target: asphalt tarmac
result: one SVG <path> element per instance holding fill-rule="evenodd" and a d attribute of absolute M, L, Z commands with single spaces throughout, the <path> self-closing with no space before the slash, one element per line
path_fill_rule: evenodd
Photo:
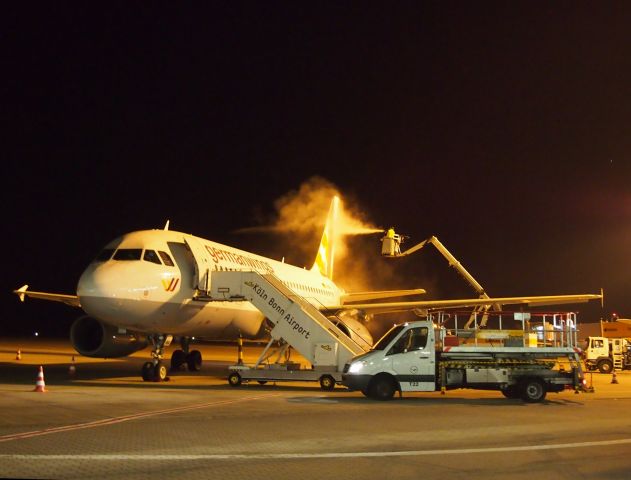
<path fill-rule="evenodd" d="M 617 384 L 612 384 L 612 375 L 592 374 L 594 393 L 550 393 L 544 403 L 534 405 L 504 398 L 500 393 L 469 390 L 408 394 L 389 402 L 374 401 L 340 387 L 324 393 L 317 384 L 303 383 L 227 386 L 227 366 L 236 360 L 236 346 L 203 345 L 204 365 L 200 373 L 177 372 L 170 375 L 170 381 L 161 383 L 143 382 L 139 374 L 148 350 L 121 360 L 88 359 L 75 354 L 67 342 L 40 340 L 0 340 L 0 478 L 125 478 L 317 479 L 326 478 L 363 479 L 445 478 L 450 479 L 610 479 L 627 478 L 631 469 L 631 373 L 617 373 Z M 43 364 L 47 393 L 33 392 L 39 366 Z M 247 346 L 245 360 L 252 363 L 262 347 Z M 15 360 L 17 347 L 21 349 L 22 360 Z M 69 374 L 69 365 L 75 365 L 75 374 Z"/>

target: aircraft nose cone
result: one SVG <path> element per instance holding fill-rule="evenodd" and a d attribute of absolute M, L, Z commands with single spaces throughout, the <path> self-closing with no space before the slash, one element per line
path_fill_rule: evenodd
<path fill-rule="evenodd" d="M 128 282 L 133 275 L 133 269 L 129 269 L 130 265 L 122 264 L 115 262 L 108 262 L 101 264 L 91 265 L 84 271 L 79 280 L 77 291 L 79 296 L 95 296 L 107 298 L 117 298 L 125 295 L 131 287 Z"/>
<path fill-rule="evenodd" d="M 79 297 L 85 297 L 96 296 L 100 297 L 105 295 L 108 289 L 106 287 L 107 284 L 106 277 L 103 272 L 101 266 L 93 265 L 89 265 L 82 274 L 78 282 L 77 289 L 77 293 Z"/>
<path fill-rule="evenodd" d="M 121 301 L 124 297 L 124 277 L 119 270 L 116 265 L 106 263 L 102 264 L 95 264 L 88 266 L 81 276 L 77 286 L 77 294 L 80 300 L 82 308 L 90 315 L 101 319 L 110 318 L 120 310 L 121 306 Z"/>

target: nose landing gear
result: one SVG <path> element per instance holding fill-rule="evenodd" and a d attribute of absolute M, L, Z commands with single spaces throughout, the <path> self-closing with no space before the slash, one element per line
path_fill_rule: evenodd
<path fill-rule="evenodd" d="M 154 381 L 156 382 L 165 381 L 168 379 L 166 366 L 165 366 L 159 361 L 155 362 L 149 361 L 143 365 L 142 370 L 142 377 L 144 381 Z"/>
<path fill-rule="evenodd" d="M 164 348 L 170 344 L 172 340 L 172 335 L 149 335 L 148 338 L 152 345 L 152 353 L 151 351 L 152 361 L 145 362 L 143 365 L 141 374 L 144 381 L 153 381 L 158 382 L 168 380 L 167 372 L 167 368 L 163 365 L 161 361 L 163 354 Z"/>

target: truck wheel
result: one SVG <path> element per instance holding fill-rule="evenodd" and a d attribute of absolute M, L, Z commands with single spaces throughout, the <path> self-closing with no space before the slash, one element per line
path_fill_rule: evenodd
<path fill-rule="evenodd" d="M 508 399 L 516 399 L 521 398 L 522 394 L 518 385 L 510 385 L 501 390 L 501 393 Z"/>
<path fill-rule="evenodd" d="M 611 373 L 613 369 L 613 365 L 611 361 L 612 360 L 606 359 L 605 360 L 601 360 L 598 364 L 598 368 L 600 372 L 601 373 L 606 374 Z"/>
<path fill-rule="evenodd" d="M 530 403 L 537 403 L 541 402 L 545 399 L 546 393 L 546 388 L 544 383 L 539 379 L 528 379 L 523 382 L 522 387 L 522 398 L 525 402 Z"/>
<path fill-rule="evenodd" d="M 368 391 L 371 398 L 382 401 L 388 400 L 392 399 L 396 389 L 396 386 L 391 378 L 384 376 L 382 377 L 377 377 L 372 381 Z"/>
<path fill-rule="evenodd" d="M 228 377 L 228 381 L 230 386 L 236 387 L 241 385 L 242 381 L 242 379 L 239 373 L 237 372 L 232 372 Z"/>
<path fill-rule="evenodd" d="M 324 375 L 320 377 L 320 383 L 321 389 L 326 391 L 330 391 L 334 390 L 336 383 L 334 378 L 330 375 Z"/>

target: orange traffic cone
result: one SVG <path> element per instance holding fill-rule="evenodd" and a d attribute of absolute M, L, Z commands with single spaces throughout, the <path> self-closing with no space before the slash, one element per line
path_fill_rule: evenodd
<path fill-rule="evenodd" d="M 68 372 L 70 376 L 74 376 L 76 372 L 75 362 L 75 358 L 73 354 L 72 358 L 72 362 L 69 368 Z"/>
<path fill-rule="evenodd" d="M 22 356 L 21 353 L 21 351 L 18 347 L 16 354 L 16 360 L 19 361 L 20 361 Z"/>
<path fill-rule="evenodd" d="M 36 386 L 34 390 L 36 392 L 40 392 L 44 393 L 47 392 L 45 385 L 44 377 L 43 368 L 44 367 L 40 366 L 36 383 Z"/>
<path fill-rule="evenodd" d="M 614 368 L 612 376 L 611 384 L 617 384 L 620 382 L 618 382 L 615 370 Z"/>

